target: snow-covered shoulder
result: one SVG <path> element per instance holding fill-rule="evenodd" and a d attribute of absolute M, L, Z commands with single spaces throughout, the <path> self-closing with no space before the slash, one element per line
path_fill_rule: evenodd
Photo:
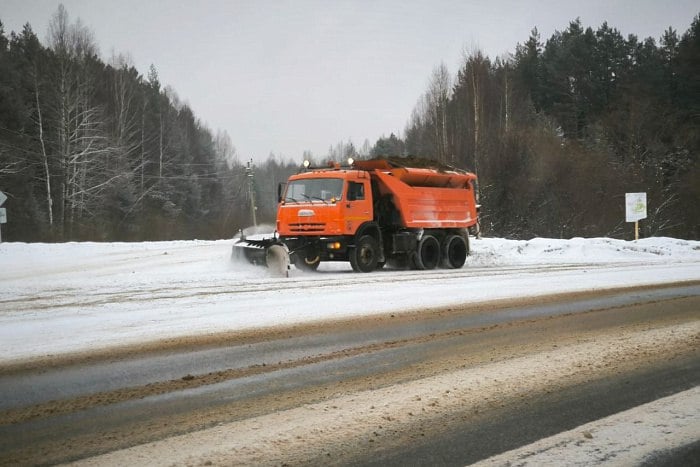
<path fill-rule="evenodd" d="M 535 238 L 530 240 L 509 240 L 494 238 L 471 239 L 471 255 L 468 259 L 468 264 L 477 265 L 540 264 L 559 264 L 563 263 L 580 264 L 587 264 L 671 261 L 676 262 L 700 261 L 700 242 L 663 237 L 654 237 L 633 241 L 629 241 L 607 238 L 583 238 L 577 237 L 570 239 Z"/>

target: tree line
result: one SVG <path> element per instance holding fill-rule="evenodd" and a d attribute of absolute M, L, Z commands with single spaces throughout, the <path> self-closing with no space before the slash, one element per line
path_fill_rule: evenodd
<path fill-rule="evenodd" d="M 0 22 L 0 189 L 8 195 L 8 223 L 2 226 L 4 239 L 20 241 L 113 240 L 148 240 L 231 237 L 237 230 L 251 224 L 250 200 L 251 194 L 245 164 L 238 159 L 234 145 L 226 132 L 213 132 L 203 125 L 173 89 L 161 86 L 153 64 L 144 78 L 123 55 L 112 56 L 107 64 L 99 57 L 93 33 L 78 20 L 72 23 L 62 4 L 51 18 L 45 47 L 28 23 L 20 33 L 12 32 L 8 38 Z M 282 163 L 271 157 L 262 175 L 283 179 L 297 168 L 291 162 Z M 259 198 L 264 202 L 273 199 L 272 189 L 260 191 Z"/>
<path fill-rule="evenodd" d="M 700 20 L 696 17 L 689 30 L 681 35 L 669 28 L 658 41 L 627 36 L 603 23 L 596 31 L 576 20 L 544 42 L 536 31 L 510 55 L 492 60 L 477 50 L 468 51 L 454 78 L 444 64 L 436 67 L 403 132 L 357 147 L 350 141 L 336 143 L 319 159 L 342 160 L 348 157 L 420 156 L 477 173 L 483 233 L 510 238 L 592 236 L 630 237 L 624 221 L 624 192 L 643 191 L 648 193 L 649 218 L 641 223 L 643 234 L 700 238 L 700 178 L 698 160 L 700 145 Z M 143 77 L 123 55 L 112 56 L 107 64 L 99 56 L 92 32 L 78 20 L 72 23 L 62 5 L 51 18 L 46 46 L 41 43 L 28 23 L 21 32 L 6 34 L 0 22 L 0 190 L 9 195 L 10 222 L 2 226 L 3 239 L 18 241 L 115 240 L 150 240 L 231 237 L 237 230 L 252 224 L 252 204 L 258 222 L 274 222 L 277 185 L 297 170 L 299 164 L 273 155 L 255 167 L 240 159 L 227 132 L 209 130 L 171 88 L 161 86 L 155 66 Z"/>
<path fill-rule="evenodd" d="M 624 192 L 647 192 L 648 218 L 640 223 L 643 235 L 664 235 L 700 239 L 700 41 L 700 16 L 696 16 L 689 30 L 681 35 L 669 27 L 657 43 L 651 38 L 624 37 L 605 22 L 598 29 L 584 28 L 578 18 L 543 42 L 537 30 L 510 55 L 492 60 L 476 50 L 466 52 L 454 79 L 445 65 L 436 67 L 407 124 L 403 138 L 392 135 L 377 142 L 374 154 L 431 154 L 440 162 L 474 170 L 478 175 L 482 230 L 489 234 L 514 238 L 593 236 L 630 237 L 632 230 L 625 222 Z"/>

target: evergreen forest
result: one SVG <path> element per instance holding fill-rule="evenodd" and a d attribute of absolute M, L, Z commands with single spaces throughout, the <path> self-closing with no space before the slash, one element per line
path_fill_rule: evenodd
<path fill-rule="evenodd" d="M 90 27 L 70 19 L 62 5 L 52 16 L 44 44 L 28 24 L 19 32 L 6 32 L 0 21 L 0 190 L 5 193 L 8 222 L 2 226 L 2 241 L 127 241 L 229 238 L 253 222 L 252 204 L 257 222 L 274 223 L 277 185 L 297 171 L 303 158 L 316 158 L 316 162 L 384 156 L 418 156 L 477 173 L 482 234 L 510 238 L 633 237 L 632 229 L 625 221 L 625 192 L 647 192 L 648 218 L 640 223 L 641 235 L 700 239 L 700 15 L 684 33 L 669 28 L 657 39 L 626 36 L 606 22 L 595 29 L 574 20 L 548 38 L 542 38 L 536 29 L 508 55 L 491 59 L 479 50 L 465 51 L 459 69 L 451 72 L 444 63 L 435 67 L 401 135 L 392 134 L 358 147 L 352 141 L 333 143 L 326 154 L 301 154 L 294 162 L 271 155 L 263 164 L 241 161 L 227 132 L 209 130 L 172 89 L 161 85 L 155 64 L 144 75 L 119 54 L 103 61 Z"/>

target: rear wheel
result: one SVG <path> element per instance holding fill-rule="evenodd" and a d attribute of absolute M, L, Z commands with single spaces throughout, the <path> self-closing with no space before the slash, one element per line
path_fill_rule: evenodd
<path fill-rule="evenodd" d="M 440 245 L 437 239 L 431 235 L 425 235 L 418 244 L 415 257 L 415 263 L 417 268 L 423 270 L 430 270 L 437 267 L 441 259 L 440 250 Z"/>
<path fill-rule="evenodd" d="M 468 252 L 468 247 L 464 237 L 457 235 L 450 235 L 445 240 L 443 247 L 443 252 L 442 265 L 443 267 L 452 269 L 461 268 L 465 263 Z"/>
<path fill-rule="evenodd" d="M 351 265 L 354 271 L 359 272 L 370 272 L 377 268 L 377 266 L 379 255 L 379 245 L 376 239 L 368 235 L 366 235 L 361 237 L 357 242 L 355 248 L 350 251 L 349 256 Z"/>

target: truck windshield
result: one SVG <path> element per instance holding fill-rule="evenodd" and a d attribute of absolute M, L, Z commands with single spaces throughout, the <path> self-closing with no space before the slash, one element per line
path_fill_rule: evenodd
<path fill-rule="evenodd" d="M 316 201 L 326 203 L 338 201 L 341 197 L 343 183 L 343 179 L 323 178 L 316 179 L 305 179 L 292 181 L 288 184 L 285 197 L 285 202 L 312 202 Z"/>

